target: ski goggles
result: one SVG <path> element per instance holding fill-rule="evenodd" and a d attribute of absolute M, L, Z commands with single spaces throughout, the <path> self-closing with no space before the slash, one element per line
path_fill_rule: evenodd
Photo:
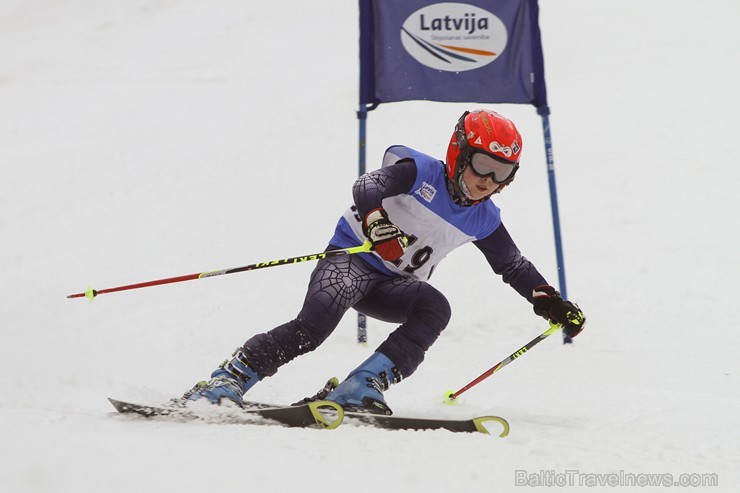
<path fill-rule="evenodd" d="M 516 163 L 506 161 L 481 152 L 474 152 L 470 161 L 470 165 L 473 172 L 478 176 L 483 178 L 490 177 L 494 183 L 502 184 L 512 180 L 519 167 Z"/>

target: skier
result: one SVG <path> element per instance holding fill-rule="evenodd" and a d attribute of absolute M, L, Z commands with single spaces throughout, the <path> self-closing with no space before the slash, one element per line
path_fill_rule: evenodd
<path fill-rule="evenodd" d="M 382 394 L 390 386 L 412 375 L 449 321 L 452 312 L 444 295 L 426 282 L 436 266 L 451 250 L 471 241 L 482 251 L 494 272 L 532 304 L 536 314 L 561 325 L 568 336 L 576 337 L 585 327 L 585 317 L 577 305 L 562 298 L 557 290 L 549 285 L 531 262 L 523 257 L 501 221 L 499 209 L 489 198 L 513 182 L 518 169 L 523 140 L 512 121 L 493 111 L 479 110 L 464 113 L 457 123 L 444 162 L 402 145 L 388 148 L 381 168 L 361 176 L 353 185 L 354 204 L 340 218 L 327 249 L 353 247 L 369 239 L 373 246 L 373 252 L 330 257 L 319 261 L 312 274 L 303 306 L 296 319 L 249 339 L 205 381 L 184 394 L 183 402 L 204 399 L 218 405 L 225 399 L 241 406 L 243 395 L 259 381 L 276 373 L 278 368 L 302 354 L 315 350 L 333 331 L 349 307 L 383 321 L 400 324 L 377 349 L 336 388 L 328 387 L 318 397 L 336 402 L 347 409 L 380 414 L 392 414 Z"/>

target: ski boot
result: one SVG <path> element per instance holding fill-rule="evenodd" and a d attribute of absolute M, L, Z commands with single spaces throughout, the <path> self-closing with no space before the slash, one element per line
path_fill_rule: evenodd
<path fill-rule="evenodd" d="M 389 358 L 380 352 L 375 352 L 357 368 L 351 372 L 345 380 L 325 396 L 325 400 L 333 401 L 339 404 L 347 411 L 386 415 L 391 415 L 392 411 L 384 400 L 383 391 L 387 390 L 391 384 L 400 382 L 402 377 L 400 373 Z"/>
<path fill-rule="evenodd" d="M 224 361 L 211 375 L 211 380 L 198 382 L 193 388 L 185 393 L 179 400 L 181 404 L 185 404 L 189 401 L 196 401 L 204 398 L 213 404 L 220 405 L 224 399 L 235 404 L 240 407 L 244 407 L 242 396 L 261 379 L 248 365 L 246 357 L 239 347 L 233 354 L 232 359 Z"/>

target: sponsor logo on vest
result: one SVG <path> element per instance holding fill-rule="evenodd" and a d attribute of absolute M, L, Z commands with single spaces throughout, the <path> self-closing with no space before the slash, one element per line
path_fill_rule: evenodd
<path fill-rule="evenodd" d="M 431 185 L 425 182 L 423 182 L 421 187 L 414 192 L 416 194 L 422 197 L 426 201 L 430 203 L 433 199 L 437 192 L 435 188 Z"/>

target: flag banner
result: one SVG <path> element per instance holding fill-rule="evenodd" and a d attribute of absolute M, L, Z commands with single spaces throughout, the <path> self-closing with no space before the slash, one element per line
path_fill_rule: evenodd
<path fill-rule="evenodd" d="M 462 3 L 438 3 L 428 0 L 360 0 L 360 104 L 373 104 L 412 100 L 425 100 L 447 102 L 508 103 L 532 104 L 544 108 L 547 104 L 543 59 L 538 21 L 538 0 L 468 0 Z"/>

